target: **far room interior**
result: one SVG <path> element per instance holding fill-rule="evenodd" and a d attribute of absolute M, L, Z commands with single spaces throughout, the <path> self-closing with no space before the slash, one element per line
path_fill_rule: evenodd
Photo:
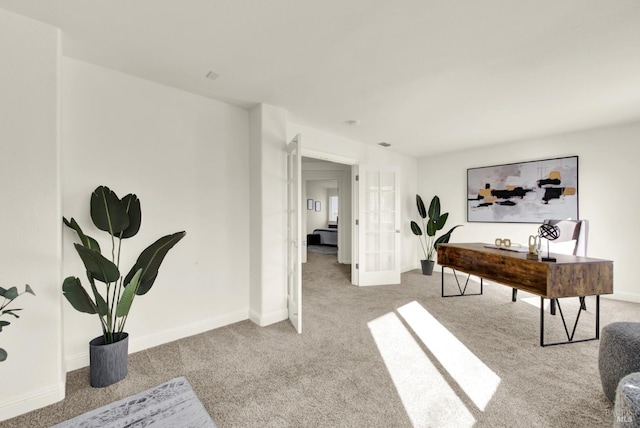
<path fill-rule="evenodd" d="M 351 165 L 303 156 L 301 165 L 302 177 L 302 200 L 304 207 L 302 211 L 302 261 L 306 260 L 306 251 L 309 251 L 309 245 L 314 246 L 313 251 L 335 254 L 339 262 L 347 264 L 351 263 L 352 221 L 352 200 Z"/>

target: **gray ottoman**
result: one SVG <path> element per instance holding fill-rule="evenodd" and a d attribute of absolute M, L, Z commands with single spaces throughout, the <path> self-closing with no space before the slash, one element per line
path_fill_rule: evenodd
<path fill-rule="evenodd" d="M 601 332 L 601 336 L 599 348 L 599 370 L 604 394 L 612 403 L 614 400 L 617 386 L 621 379 L 627 375 L 634 372 L 640 372 L 640 323 L 628 322 L 615 322 L 604 327 Z"/>
<path fill-rule="evenodd" d="M 617 388 L 614 409 L 614 427 L 640 427 L 640 373 L 635 372 L 622 378 Z"/>

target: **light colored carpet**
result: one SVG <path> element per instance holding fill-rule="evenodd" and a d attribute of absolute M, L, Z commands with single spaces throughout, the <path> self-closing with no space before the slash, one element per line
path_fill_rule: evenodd
<path fill-rule="evenodd" d="M 219 427 L 386 427 L 413 426 L 542 427 L 603 427 L 612 425 L 612 406 L 602 394 L 597 363 L 599 341 L 543 348 L 539 346 L 539 309 L 525 301 L 511 302 L 511 289 L 500 285 L 485 285 L 485 295 L 456 298 L 440 298 L 440 274 L 428 278 L 415 270 L 402 275 L 402 285 L 357 288 L 350 285 L 350 267 L 337 264 L 335 256 L 311 253 L 303 269 L 303 335 L 297 335 L 287 320 L 264 328 L 245 321 L 130 355 L 129 375 L 123 381 L 106 388 L 94 389 L 89 386 L 88 367 L 67 374 L 67 398 L 61 403 L 0 423 L 0 427 L 46 427 L 180 376 L 185 376 Z M 601 299 L 601 326 L 614 321 L 640 321 L 640 304 Z M 588 308 L 575 335 L 592 333 L 594 303 L 588 298 Z M 547 320 L 548 340 L 561 339 L 564 332 L 557 316 Z M 563 303 L 563 312 L 575 315 L 576 304 Z"/>
<path fill-rule="evenodd" d="M 53 428 L 127 428 L 139 427 L 172 428 L 178 427 L 187 428 L 217 428 L 215 424 L 193 391 L 187 380 L 183 376 L 166 382 L 158 386 L 75 417 L 54 426 Z"/>
<path fill-rule="evenodd" d="M 308 245 L 307 247 L 307 251 L 310 252 L 322 254 L 337 254 L 338 250 L 337 246 L 332 246 L 312 245 Z"/>

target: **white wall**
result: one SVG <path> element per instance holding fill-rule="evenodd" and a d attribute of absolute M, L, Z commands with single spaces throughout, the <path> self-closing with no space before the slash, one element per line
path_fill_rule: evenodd
<path fill-rule="evenodd" d="M 314 199 L 314 210 L 305 210 L 307 219 L 306 226 L 306 234 L 312 233 L 314 229 L 321 228 L 328 228 L 328 205 L 327 207 L 328 197 L 327 188 L 322 185 L 323 181 L 313 180 L 304 180 L 306 183 L 306 199 Z M 321 203 L 321 211 L 315 211 L 315 202 L 319 202 Z"/>
<path fill-rule="evenodd" d="M 453 233 L 451 242 L 493 242 L 497 237 L 510 238 L 515 242 L 526 243 L 529 235 L 536 233 L 538 225 L 530 224 L 479 223 L 466 223 L 466 172 L 467 168 L 575 155 L 579 155 L 579 213 L 581 218 L 590 221 L 588 256 L 614 260 L 614 297 L 627 300 L 640 301 L 640 288 L 635 267 L 640 230 L 635 224 L 635 216 L 640 207 L 635 189 L 640 179 L 640 169 L 637 164 L 640 157 L 640 123 L 611 127 L 532 140 L 499 145 L 423 158 L 419 161 L 419 191 L 425 201 L 435 194 L 440 196 L 443 210 L 451 212 L 446 228 L 458 224 L 466 224 Z M 414 246 L 419 244 L 414 237 Z"/>
<path fill-rule="evenodd" d="M 58 29 L 0 9 L 0 128 L 0 179 L 3 208 L 0 212 L 2 235 L 0 242 L 0 286 L 7 289 L 15 285 L 22 292 L 26 283 L 30 284 L 37 294 L 21 296 L 10 308 L 23 308 L 20 319 L 4 316 L 1 320 L 12 322 L 0 334 L 0 346 L 8 352 L 8 359 L 0 364 L 0 421 L 36 408 L 50 404 L 63 398 L 65 385 L 62 358 L 62 335 L 60 273 L 61 254 L 60 247 L 60 187 L 58 161 L 59 151 L 59 93 L 60 35 Z"/>
<path fill-rule="evenodd" d="M 262 233 L 262 224 L 263 220 L 262 211 L 262 109 L 257 107 L 250 110 L 250 192 L 249 228 L 250 240 L 250 263 L 249 270 L 250 278 L 249 301 L 249 318 L 260 326 L 260 315 L 262 311 L 262 275 L 263 267 L 262 244 L 263 240 Z"/>
<path fill-rule="evenodd" d="M 89 195 L 99 185 L 107 185 L 121 197 L 132 191 L 141 199 L 143 218 L 141 231 L 134 237 L 124 241 L 122 264 L 127 272 L 141 251 L 162 235 L 184 230 L 188 233 L 167 255 L 151 292 L 135 299 L 126 327 L 131 336 L 130 348 L 132 352 L 248 318 L 249 288 L 249 116 L 246 110 L 72 59 L 65 59 L 63 65 L 63 131 L 62 162 L 63 214 L 67 217 L 75 217 L 88 234 L 100 240 L 103 253 L 111 247 L 106 234 L 95 229 L 89 216 Z M 70 370 L 88 364 L 88 341 L 101 333 L 97 316 L 77 312 L 64 300 L 65 356 Z M 78 276 L 85 282 L 84 269 L 72 245 L 76 238 L 72 230 L 65 228 L 63 234 L 64 276 Z"/>
<path fill-rule="evenodd" d="M 283 109 L 261 103 L 250 111 L 251 133 L 251 216 L 250 229 L 252 250 L 251 254 L 250 319 L 262 327 L 288 318 L 287 303 L 287 168 L 286 147 L 289 140 L 286 135 L 287 112 Z"/>
<path fill-rule="evenodd" d="M 401 267 L 402 271 L 414 269 L 419 265 L 417 249 L 412 240 L 413 236 L 409 227 L 415 208 L 415 195 L 417 191 L 417 167 L 418 161 L 414 158 L 396 153 L 391 150 L 366 144 L 295 123 L 289 122 L 288 135 L 291 137 L 299 133 L 302 137 L 303 154 L 318 156 L 326 154 L 326 160 L 348 164 L 365 164 L 375 166 L 398 166 L 400 173 L 401 221 L 402 244 L 401 253 Z"/>
<path fill-rule="evenodd" d="M 327 224 L 336 226 L 337 222 L 334 218 L 333 220 L 330 218 L 331 214 L 331 199 L 335 197 L 338 201 L 337 212 L 338 212 L 337 216 L 339 221 L 339 215 L 340 205 L 338 187 L 332 188 L 327 189 L 327 208 L 326 212 L 327 218 Z"/>

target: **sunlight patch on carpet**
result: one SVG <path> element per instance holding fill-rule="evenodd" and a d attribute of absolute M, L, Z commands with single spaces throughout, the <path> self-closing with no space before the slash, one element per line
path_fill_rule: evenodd
<path fill-rule="evenodd" d="M 500 384 L 500 378 L 421 305 L 415 301 L 400 307 L 397 311 L 429 350 L 478 408 L 479 410 L 484 411 Z"/>
<path fill-rule="evenodd" d="M 472 427 L 475 423 L 475 419 L 458 396 L 429 359 L 395 313 L 389 313 L 367 323 L 369 328 L 407 413 L 414 426 L 460 427 Z"/>
<path fill-rule="evenodd" d="M 528 297 L 524 298 L 521 298 L 517 300 L 522 301 L 531 305 L 539 309 L 540 309 L 540 297 Z M 544 309 L 546 310 L 548 309 L 550 304 L 550 300 L 546 299 L 544 301 Z"/>

